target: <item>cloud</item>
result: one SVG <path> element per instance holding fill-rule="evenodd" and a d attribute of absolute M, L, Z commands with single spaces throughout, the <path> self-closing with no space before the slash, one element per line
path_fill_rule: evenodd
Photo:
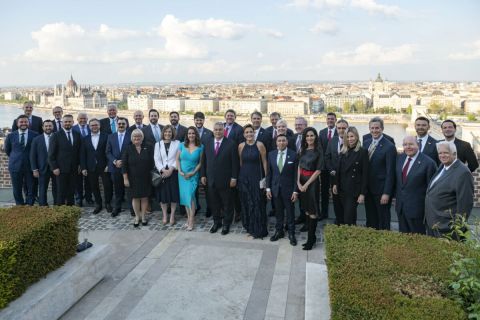
<path fill-rule="evenodd" d="M 389 16 L 398 16 L 400 13 L 400 9 L 398 6 L 390 5 L 385 5 L 376 3 L 375 0 L 352 0 L 350 5 L 354 8 L 359 8 L 373 14 L 376 13 L 380 13 Z"/>
<path fill-rule="evenodd" d="M 286 5 L 289 6 L 303 8 L 307 8 L 311 7 L 319 9 L 328 8 L 332 9 L 333 8 L 340 8 L 346 6 L 348 2 L 347 0 L 294 0 L 294 1 Z"/>
<path fill-rule="evenodd" d="M 276 30 L 270 29 L 266 29 L 262 30 L 264 31 L 266 35 L 275 38 L 283 38 L 284 36 L 285 35 L 281 32 Z"/>
<path fill-rule="evenodd" d="M 228 62 L 222 59 L 218 60 L 212 61 L 211 62 L 195 63 L 189 66 L 188 72 L 191 74 L 204 74 L 208 75 L 213 74 L 221 74 L 231 72 L 240 69 L 241 65 L 237 63 Z"/>
<path fill-rule="evenodd" d="M 333 35 L 337 34 L 339 30 L 338 26 L 336 22 L 332 20 L 326 20 L 318 22 L 314 27 L 313 27 L 309 30 L 316 34 L 324 34 Z"/>
<path fill-rule="evenodd" d="M 415 51 L 415 45 L 409 44 L 405 44 L 394 47 L 386 47 L 373 43 L 365 43 L 360 45 L 353 50 L 340 52 L 331 51 L 323 55 L 321 61 L 325 65 L 381 65 L 397 63 L 410 63 Z"/>
<path fill-rule="evenodd" d="M 132 76 L 140 76 L 145 74 L 145 70 L 144 66 L 140 65 L 136 65 L 136 66 L 124 68 L 119 71 L 119 74 L 123 75 Z"/>
<path fill-rule="evenodd" d="M 480 59 L 480 40 L 478 40 L 467 46 L 471 48 L 469 52 L 460 52 L 454 53 L 449 55 L 449 58 L 453 60 L 473 60 Z"/>

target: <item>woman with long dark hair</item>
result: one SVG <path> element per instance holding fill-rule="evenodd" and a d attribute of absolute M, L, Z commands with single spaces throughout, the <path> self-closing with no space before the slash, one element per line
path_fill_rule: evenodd
<path fill-rule="evenodd" d="M 324 157 L 322 148 L 319 144 L 318 133 L 313 127 L 307 127 L 302 134 L 302 138 L 301 151 L 299 159 L 297 181 L 297 185 L 300 192 L 300 204 L 306 215 L 307 235 L 307 242 L 303 244 L 303 250 L 311 250 L 316 243 L 316 238 L 315 234 L 317 225 L 318 206 L 317 195 L 319 192 L 319 181 L 318 177 L 324 165 Z"/>

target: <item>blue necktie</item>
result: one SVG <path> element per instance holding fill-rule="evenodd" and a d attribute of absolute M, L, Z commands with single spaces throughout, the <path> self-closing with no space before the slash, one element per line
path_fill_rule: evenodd
<path fill-rule="evenodd" d="M 116 133 L 116 128 L 115 119 L 111 119 L 111 129 L 112 133 Z"/>
<path fill-rule="evenodd" d="M 119 147 L 120 151 L 122 149 L 123 141 L 123 134 L 118 134 Z"/>
<path fill-rule="evenodd" d="M 85 129 L 82 125 L 81 129 L 82 137 L 85 137 L 86 134 Z"/>

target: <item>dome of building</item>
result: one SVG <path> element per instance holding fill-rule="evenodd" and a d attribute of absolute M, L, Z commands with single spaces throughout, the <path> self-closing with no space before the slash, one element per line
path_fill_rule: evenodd
<path fill-rule="evenodd" d="M 70 81 L 69 79 L 66 85 L 67 88 L 75 88 L 77 87 L 77 83 L 73 80 L 73 76 L 71 75 Z"/>

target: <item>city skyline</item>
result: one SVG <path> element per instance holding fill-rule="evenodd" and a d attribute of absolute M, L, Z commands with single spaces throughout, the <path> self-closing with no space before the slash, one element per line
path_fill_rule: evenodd
<path fill-rule="evenodd" d="M 480 11 L 480 2 L 464 0 L 455 4 L 445 1 L 427 1 L 423 2 L 378 0 L 284 0 L 274 1 L 227 3 L 181 1 L 173 3 L 152 3 L 137 1 L 134 5 L 109 1 L 96 2 L 86 1 L 66 5 L 61 1 L 30 2 L 26 5 L 10 3 L 1 6 L 7 14 L 0 22 L 0 35 L 4 45 L 0 54 L 0 86 L 49 86 L 63 81 L 65 74 L 72 74 L 83 83 L 98 84 L 222 83 L 308 82 L 369 81 L 379 72 L 394 81 L 479 81 L 480 64 L 480 24 L 474 14 Z"/>

